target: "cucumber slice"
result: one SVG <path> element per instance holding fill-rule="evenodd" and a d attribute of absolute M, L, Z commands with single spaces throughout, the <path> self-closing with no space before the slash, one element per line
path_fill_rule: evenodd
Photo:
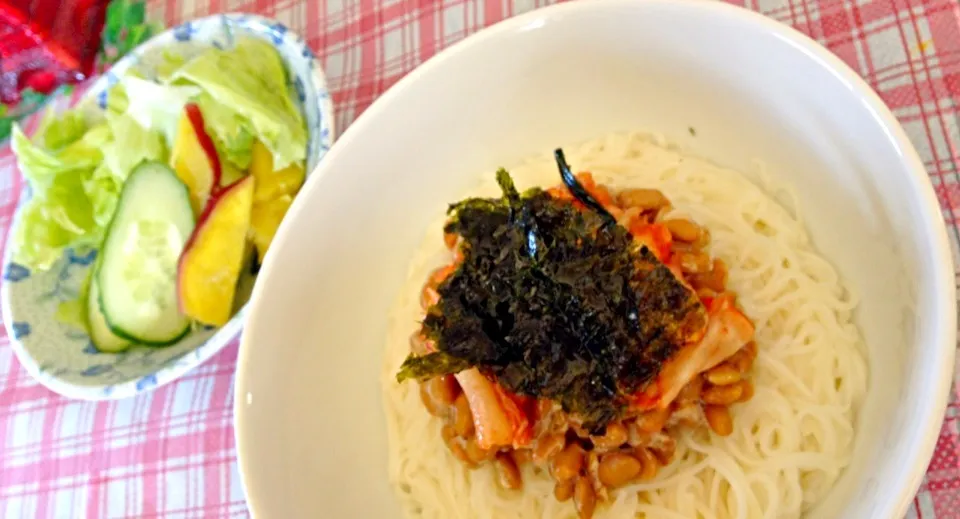
<path fill-rule="evenodd" d="M 101 310 L 100 305 L 99 284 L 97 280 L 97 272 L 94 270 L 88 290 L 86 304 L 86 315 L 89 334 L 94 345 L 99 351 L 106 353 L 120 353 L 131 346 L 131 342 L 113 333 L 108 324 Z"/>
<path fill-rule="evenodd" d="M 170 168 L 161 163 L 150 162 L 139 165 L 124 184 L 115 214 L 107 232 L 101 252 L 102 260 L 96 281 L 99 286 L 101 309 L 112 332 L 122 338 L 148 345 L 160 346 L 174 343 L 190 331 L 191 321 L 178 310 L 177 265 L 180 255 L 195 226 L 195 220 L 187 188 Z"/>

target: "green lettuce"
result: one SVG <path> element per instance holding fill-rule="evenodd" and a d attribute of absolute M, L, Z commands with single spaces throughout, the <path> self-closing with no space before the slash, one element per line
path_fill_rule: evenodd
<path fill-rule="evenodd" d="M 194 97 L 202 93 L 199 88 L 191 86 L 179 86 L 163 85 L 139 78 L 127 76 L 123 78 L 119 84 L 123 87 L 127 101 L 124 113 L 128 115 L 143 128 L 153 131 L 159 131 L 164 137 L 167 143 L 171 145 L 176 137 L 177 125 L 186 104 Z"/>
<path fill-rule="evenodd" d="M 207 127 L 217 143 L 230 149 L 221 150 L 236 166 L 243 167 L 249 163 L 246 132 L 259 139 L 273 154 L 274 167 L 278 170 L 306 160 L 307 134 L 302 115 L 292 99 L 287 82 L 287 76 L 279 55 L 271 45 L 258 39 L 246 38 L 238 40 L 234 48 L 228 50 L 210 49 L 185 63 L 182 67 L 171 75 L 171 84 L 197 86 L 209 95 L 203 101 L 206 106 L 205 119 L 209 110 L 218 122 Z M 227 112 L 232 112 L 235 117 L 227 117 Z"/>
<path fill-rule="evenodd" d="M 163 134 L 157 130 L 149 130 L 140 125 L 129 113 L 119 115 L 107 114 L 107 123 L 114 137 L 112 141 L 103 146 L 105 172 L 121 186 L 135 167 L 144 161 L 163 160 L 167 155 L 167 148 Z"/>
<path fill-rule="evenodd" d="M 92 124 L 80 109 L 58 114 L 47 112 L 31 142 L 18 125 L 13 128 L 12 145 L 20 170 L 31 188 L 31 197 L 21 212 L 15 235 L 15 257 L 17 261 L 33 269 L 48 270 L 62 255 L 65 248 L 98 247 L 115 210 L 123 183 L 137 165 L 144 160 L 162 160 L 168 155 L 160 132 L 143 129 L 128 115 L 115 116 L 108 113 L 105 119 Z"/>
<path fill-rule="evenodd" d="M 225 105 L 216 101 L 209 93 L 203 93 L 193 100 L 200 109 L 204 119 L 204 125 L 221 157 L 231 163 L 239 169 L 244 170 L 249 167 L 254 139 L 254 132 L 249 121 Z"/>
<path fill-rule="evenodd" d="M 51 140 L 60 143 L 61 149 L 51 149 L 44 147 L 47 135 L 40 132 L 33 143 L 25 136 L 19 126 L 15 124 L 12 134 L 12 148 L 17 157 L 21 172 L 30 185 L 32 196 L 20 214 L 18 226 L 15 232 L 15 257 L 17 261 L 35 269 L 49 269 L 61 256 L 65 248 L 78 245 L 89 244 L 96 239 L 97 229 L 90 200 L 84 195 L 84 183 L 102 158 L 100 149 L 85 146 L 82 138 L 77 138 L 72 142 L 62 141 L 56 133 L 50 133 Z"/>
<path fill-rule="evenodd" d="M 49 109 L 43 115 L 36 132 L 41 140 L 40 144 L 47 149 L 59 150 L 81 139 L 88 129 L 87 121 L 83 113 L 79 111 L 71 111 L 58 115 L 55 110 Z"/>
<path fill-rule="evenodd" d="M 163 83 L 167 83 L 175 72 L 181 68 L 188 60 L 182 53 L 169 49 L 164 49 L 160 55 L 158 60 L 154 67 L 157 79 Z"/>

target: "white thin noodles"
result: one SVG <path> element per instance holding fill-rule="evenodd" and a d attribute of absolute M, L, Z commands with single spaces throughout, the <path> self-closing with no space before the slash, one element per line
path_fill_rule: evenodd
<path fill-rule="evenodd" d="M 813 250 L 791 188 L 774 183 L 760 168 L 755 183 L 743 175 L 679 153 L 655 137 L 619 133 L 564 150 L 577 171 L 591 171 L 597 181 L 613 188 L 656 187 L 675 205 L 671 216 L 688 217 L 711 231 L 710 252 L 729 266 L 729 287 L 738 293 L 740 305 L 755 323 L 759 355 L 753 371 L 756 394 L 749 402 L 732 407 L 734 434 L 722 438 L 702 430 L 681 432 L 674 461 L 660 470 L 655 480 L 611 492 L 611 501 L 597 510 L 595 518 L 737 519 L 798 517 L 825 496 L 851 458 L 854 414 L 865 392 L 867 374 L 861 335 L 850 319 L 858 300 L 830 264 Z M 382 382 L 389 437 L 389 475 L 408 517 L 451 519 L 576 518 L 574 506 L 554 500 L 552 477 L 525 467 L 523 491 L 507 492 L 498 487 L 491 464 L 471 471 L 451 455 L 440 436 L 441 422 L 424 411 L 415 383 L 396 384 L 394 374 L 409 350 L 409 336 L 418 328 L 420 290 L 431 269 L 450 260 L 442 243 L 442 216 L 431 228 L 410 269 L 408 280 L 393 310 L 383 366 Z M 510 169 L 519 188 L 556 185 L 559 179 L 552 157 L 545 155 Z M 499 196 L 491 171 L 473 195 Z"/>

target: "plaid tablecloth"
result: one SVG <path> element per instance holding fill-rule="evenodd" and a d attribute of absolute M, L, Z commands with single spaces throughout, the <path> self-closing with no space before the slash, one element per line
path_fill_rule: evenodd
<path fill-rule="evenodd" d="M 138 398 L 110 403 L 73 402 L 57 396 L 31 380 L 15 358 L 4 333 L 0 335 L 0 518 L 214 518 L 247 516 L 237 468 L 232 425 L 233 374 L 237 352 L 236 343 L 181 380 Z M 951 230 L 955 250 L 960 239 L 960 129 L 960 5 L 957 0 L 750 0 L 746 6 L 789 24 L 817 39 L 862 74 L 899 117 L 925 162 Z M 344 129 L 379 95 L 408 72 L 441 49 L 487 25 L 551 2 L 532 0 L 150 0 L 150 16 L 169 25 L 212 13 L 240 10 L 276 18 L 304 37 L 323 59 L 334 96 L 338 128 Z M 908 518 L 960 519 L 960 444 L 957 418 L 960 405 L 956 397 L 951 402 L 932 463 Z M 0 232 L 7 234 L 21 183 L 7 149 L 0 152 Z"/>

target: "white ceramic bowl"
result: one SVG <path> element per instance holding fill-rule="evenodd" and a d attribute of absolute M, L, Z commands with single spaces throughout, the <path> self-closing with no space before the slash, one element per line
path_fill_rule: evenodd
<path fill-rule="evenodd" d="M 658 0 L 594 0 L 560 5 L 520 16 L 481 32 L 446 51 L 399 82 L 348 129 L 308 183 L 282 227 L 255 291 L 241 349 L 236 394 L 236 429 L 243 482 L 254 517 L 401 517 L 387 481 L 385 425 L 378 382 L 388 311 L 407 273 L 408 263 L 429 222 L 477 181 L 477 173 L 618 129 L 659 131 L 692 153 L 744 171 L 758 158 L 794 185 L 816 246 L 863 295 L 856 318 L 869 349 L 870 389 L 858 419 L 854 460 L 828 497 L 808 516 L 829 518 L 878 519 L 902 517 L 919 484 L 937 440 L 954 367 L 956 305 L 952 262 L 940 209 L 918 156 L 892 114 L 857 75 L 830 53 L 794 30 L 748 11 L 713 2 Z"/>
<path fill-rule="evenodd" d="M 170 382 L 211 357 L 234 339 L 242 327 L 247 308 L 243 306 L 224 327 L 195 331 L 175 344 L 161 348 L 138 346 L 118 354 L 98 352 L 85 332 L 56 319 L 57 309 L 62 302 L 76 299 L 96 254 L 65 251 L 62 259 L 48 271 L 32 271 L 14 262 L 11 231 L 4 261 L 2 293 L 3 319 L 15 353 L 26 370 L 46 387 L 67 397 L 90 400 L 126 398 Z M 334 138 L 332 104 L 319 62 L 302 39 L 277 22 L 254 15 L 224 14 L 191 21 L 165 31 L 133 50 L 84 92 L 83 99 L 95 99 L 102 110 L 106 105 L 107 89 L 130 69 L 136 69 L 149 77 L 154 74 L 158 56 L 171 49 L 190 55 L 213 46 L 224 48 L 231 46 L 235 37 L 250 36 L 270 42 L 280 55 L 303 113 L 309 135 L 307 161 L 310 168 L 315 167 L 330 147 Z M 248 295 L 253 276 L 245 276 L 239 294 Z M 27 187 L 21 193 L 19 208 L 30 197 Z"/>

